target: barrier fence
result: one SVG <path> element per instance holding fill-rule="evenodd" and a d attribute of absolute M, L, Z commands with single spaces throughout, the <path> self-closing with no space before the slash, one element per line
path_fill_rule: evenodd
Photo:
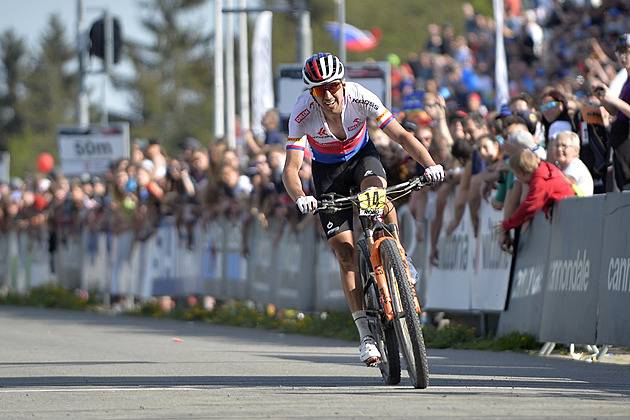
<path fill-rule="evenodd" d="M 521 235 L 511 280 L 510 275 L 512 257 L 500 250 L 492 227 L 501 220 L 501 214 L 484 201 L 480 209 L 479 235 L 475 238 L 468 211 L 450 238 L 442 232 L 438 243 L 439 267 L 428 266 L 428 239 L 417 243 L 415 235 L 416 222 L 405 204 L 398 209 L 401 240 L 422 277 L 417 287 L 424 309 L 431 310 L 500 314 L 498 335 L 516 330 L 531 333 L 539 340 L 570 343 L 630 345 L 630 248 L 630 226 L 624 219 L 630 206 L 630 193 L 611 193 L 592 197 L 568 198 L 556 204 L 551 225 L 541 214 L 536 216 L 530 228 Z M 304 311 L 347 310 L 347 304 L 340 284 L 338 264 L 330 248 L 310 216 L 296 227 L 281 220 L 270 220 L 268 226 L 255 218 L 246 225 L 222 217 L 195 228 L 194 246 L 190 249 L 171 221 L 165 218 L 156 233 L 143 242 L 134 242 L 132 233 L 84 232 L 71 236 L 51 254 L 46 230 L 37 237 L 11 231 L 0 235 L 0 284 L 22 294 L 32 287 L 52 283 L 70 290 L 80 288 L 107 296 L 114 295 L 126 297 L 128 302 L 159 296 L 211 295 L 216 297 L 269 303 L 286 308 L 299 308 Z M 444 216 L 445 226 L 451 217 L 449 204 Z"/>

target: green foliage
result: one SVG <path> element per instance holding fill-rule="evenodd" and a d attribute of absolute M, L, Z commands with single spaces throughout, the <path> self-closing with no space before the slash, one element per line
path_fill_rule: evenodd
<path fill-rule="evenodd" d="M 348 311 L 327 310 L 321 313 L 305 313 L 295 309 L 285 309 L 277 310 L 271 305 L 262 306 L 250 301 L 243 302 L 231 301 L 215 306 L 212 310 L 205 309 L 199 304 L 189 307 L 183 304 L 177 306 L 169 312 L 165 312 L 156 300 L 151 300 L 140 304 L 136 310 L 124 313 L 130 315 L 158 318 L 165 317 L 187 321 L 206 322 L 222 325 L 265 329 L 286 333 L 325 337 L 353 341 L 358 339 L 357 330 L 351 315 Z M 531 335 L 514 332 L 495 339 L 491 336 L 485 337 L 478 337 L 475 329 L 458 324 L 448 326 L 440 330 L 425 325 L 423 332 L 427 348 L 445 348 L 491 350 L 495 351 L 516 350 L 523 351 L 536 349 L 541 346 Z M 89 300 L 86 292 L 69 292 L 57 286 L 44 286 L 30 290 L 27 295 L 9 294 L 0 298 L 0 305 L 23 305 L 70 309 L 89 309 L 98 306 L 94 293 L 90 294 Z"/>
<path fill-rule="evenodd" d="M 461 0 L 442 0 L 437 8 L 430 0 L 400 0 L 390 5 L 376 0 L 363 0 L 361 1 L 346 1 L 346 22 L 363 30 L 371 30 L 378 26 L 382 31 L 382 36 L 378 47 L 371 51 L 361 53 L 347 52 L 347 61 L 363 61 L 369 58 L 385 61 L 387 54 L 394 53 L 404 59 L 411 53 L 418 53 L 423 49 L 427 39 L 427 26 L 432 23 L 442 24 L 450 21 L 459 35 L 464 31 L 464 20 L 462 6 L 465 2 Z M 313 52 L 326 51 L 339 54 L 338 45 L 326 31 L 325 21 L 338 21 L 338 13 L 336 3 L 328 0 L 310 0 L 309 5 L 311 19 L 313 46 Z M 292 14 L 277 12 L 274 16 L 273 37 L 273 58 L 274 66 L 283 63 L 296 63 L 296 42 L 297 22 Z M 488 0 L 471 1 L 475 9 L 487 15 L 492 15 L 492 3 Z M 387 13 L 383 12 L 383 7 L 387 7 Z"/>
<path fill-rule="evenodd" d="M 85 309 L 88 307 L 87 300 L 82 297 L 77 293 L 71 292 L 54 285 L 47 285 L 31 289 L 26 295 L 18 294 L 14 294 L 10 293 L 5 296 L 0 296 L 0 304 L 9 305 L 32 306 L 42 306 L 50 308 L 72 309 L 76 310 L 81 309 Z"/>

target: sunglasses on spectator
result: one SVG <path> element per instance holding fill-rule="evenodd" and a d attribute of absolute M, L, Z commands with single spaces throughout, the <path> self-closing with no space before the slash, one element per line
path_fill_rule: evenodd
<path fill-rule="evenodd" d="M 550 110 L 559 106 L 560 104 L 561 103 L 556 101 L 552 101 L 542 105 L 541 106 L 540 108 L 542 112 L 543 111 Z"/>
<path fill-rule="evenodd" d="M 324 97 L 327 90 L 333 95 L 339 91 L 343 85 L 341 81 L 334 82 L 312 88 L 311 91 L 312 95 L 319 97 Z"/>

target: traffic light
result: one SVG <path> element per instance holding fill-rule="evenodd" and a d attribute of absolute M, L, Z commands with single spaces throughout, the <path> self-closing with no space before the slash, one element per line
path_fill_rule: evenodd
<path fill-rule="evenodd" d="M 90 50 L 89 48 L 90 55 L 93 55 L 105 60 L 106 43 L 105 34 L 105 18 L 103 17 L 94 22 L 91 27 L 89 32 L 90 44 Z M 113 63 L 117 63 L 120 59 L 122 44 L 121 26 L 119 21 L 116 17 L 111 18 L 112 24 L 113 55 L 112 59 Z"/>

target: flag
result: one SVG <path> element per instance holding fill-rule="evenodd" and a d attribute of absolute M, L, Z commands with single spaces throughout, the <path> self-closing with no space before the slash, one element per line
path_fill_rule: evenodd
<path fill-rule="evenodd" d="M 503 104 L 507 104 L 509 101 L 509 94 L 508 75 L 506 57 L 503 34 L 504 20 L 503 12 L 504 8 L 503 0 L 493 0 L 493 4 L 496 32 L 496 44 L 495 79 L 495 109 L 499 110 Z"/>
<path fill-rule="evenodd" d="M 381 29 L 377 27 L 373 28 L 371 31 L 364 31 L 346 23 L 344 24 L 345 42 L 346 50 L 354 52 L 363 52 L 373 50 L 379 43 L 382 33 Z M 326 22 L 326 29 L 336 42 L 339 42 L 340 36 L 339 22 Z"/>
<path fill-rule="evenodd" d="M 273 13 L 269 11 L 264 11 L 258 16 L 255 26 L 252 44 L 252 129 L 255 136 L 259 136 L 264 135 L 264 130 L 261 123 L 263 116 L 269 109 L 273 108 L 275 103 L 273 81 L 272 56 L 272 19 Z"/>

